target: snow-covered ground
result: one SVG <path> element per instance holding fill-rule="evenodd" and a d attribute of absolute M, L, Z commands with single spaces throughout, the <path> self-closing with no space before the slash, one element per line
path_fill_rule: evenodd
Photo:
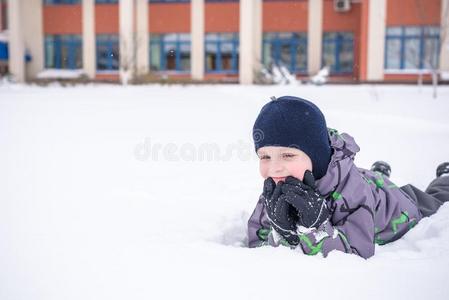
<path fill-rule="evenodd" d="M 368 167 L 376 160 L 387 160 L 392 166 L 392 180 L 399 185 L 412 183 L 423 190 L 434 177 L 435 169 L 440 162 L 449 160 L 449 87 L 439 87 L 439 99 L 431 99 L 431 87 L 401 86 L 246 86 L 226 85 L 204 86 L 114 86 L 102 85 L 47 88 L 4 84 L 0 89 L 0 299 L 54 300 L 69 299 L 338 299 L 449 299 L 449 205 L 444 205 L 435 216 L 425 219 L 399 241 L 376 249 L 376 255 L 368 260 L 334 251 L 325 259 L 319 256 L 311 257 L 283 247 L 246 249 L 246 223 L 261 191 L 262 184 L 251 140 L 251 128 L 260 108 L 271 96 L 294 95 L 315 101 L 326 114 L 329 126 L 353 135 L 362 149 L 355 161 L 360 167 Z"/>

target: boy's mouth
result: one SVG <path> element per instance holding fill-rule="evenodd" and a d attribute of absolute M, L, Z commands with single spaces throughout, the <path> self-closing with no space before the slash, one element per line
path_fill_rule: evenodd
<path fill-rule="evenodd" d="M 287 177 L 272 177 L 273 180 L 277 183 L 280 181 L 285 181 L 285 178 Z"/>

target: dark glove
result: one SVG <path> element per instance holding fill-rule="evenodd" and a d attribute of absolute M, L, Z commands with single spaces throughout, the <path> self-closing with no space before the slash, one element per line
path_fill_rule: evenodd
<path fill-rule="evenodd" d="M 329 219 L 330 213 L 325 200 L 316 189 L 315 182 L 312 172 L 307 170 L 302 181 L 294 177 L 290 176 L 287 177 L 281 189 L 282 193 L 281 199 L 290 204 L 298 211 L 298 224 L 307 228 L 313 227 L 317 228 L 327 220 Z"/>
<path fill-rule="evenodd" d="M 282 180 L 276 185 L 273 179 L 270 177 L 264 181 L 263 195 L 265 199 L 265 204 L 268 218 L 273 229 L 277 232 L 291 245 L 297 245 L 299 242 L 299 238 L 296 232 L 296 226 L 298 219 L 298 212 L 288 203 L 284 199 L 280 197 L 283 184 Z"/>

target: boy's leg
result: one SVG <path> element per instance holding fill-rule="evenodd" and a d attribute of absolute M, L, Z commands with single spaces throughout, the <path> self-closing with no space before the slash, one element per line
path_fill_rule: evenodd
<path fill-rule="evenodd" d="M 432 181 L 428 187 L 425 192 L 422 191 L 410 184 L 402 187 L 400 188 L 416 201 L 418 208 L 423 216 L 426 217 L 434 214 L 443 203 L 449 201 L 449 176 L 444 176 L 436 178 Z"/>
<path fill-rule="evenodd" d="M 445 176 L 441 177 L 438 177 L 431 182 L 426 190 L 426 193 L 441 201 L 441 205 L 445 202 L 449 201 L 449 176 Z"/>

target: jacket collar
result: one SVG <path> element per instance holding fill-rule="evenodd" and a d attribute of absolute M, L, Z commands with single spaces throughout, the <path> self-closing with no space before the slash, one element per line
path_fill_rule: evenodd
<path fill-rule="evenodd" d="M 317 187 L 320 193 L 325 196 L 329 196 L 349 173 L 351 169 L 354 165 L 353 161 L 356 154 L 360 149 L 353 137 L 346 133 L 339 134 L 337 130 L 328 128 L 328 129 L 332 152 L 333 152 L 331 158 L 326 174 L 317 181 Z"/>

